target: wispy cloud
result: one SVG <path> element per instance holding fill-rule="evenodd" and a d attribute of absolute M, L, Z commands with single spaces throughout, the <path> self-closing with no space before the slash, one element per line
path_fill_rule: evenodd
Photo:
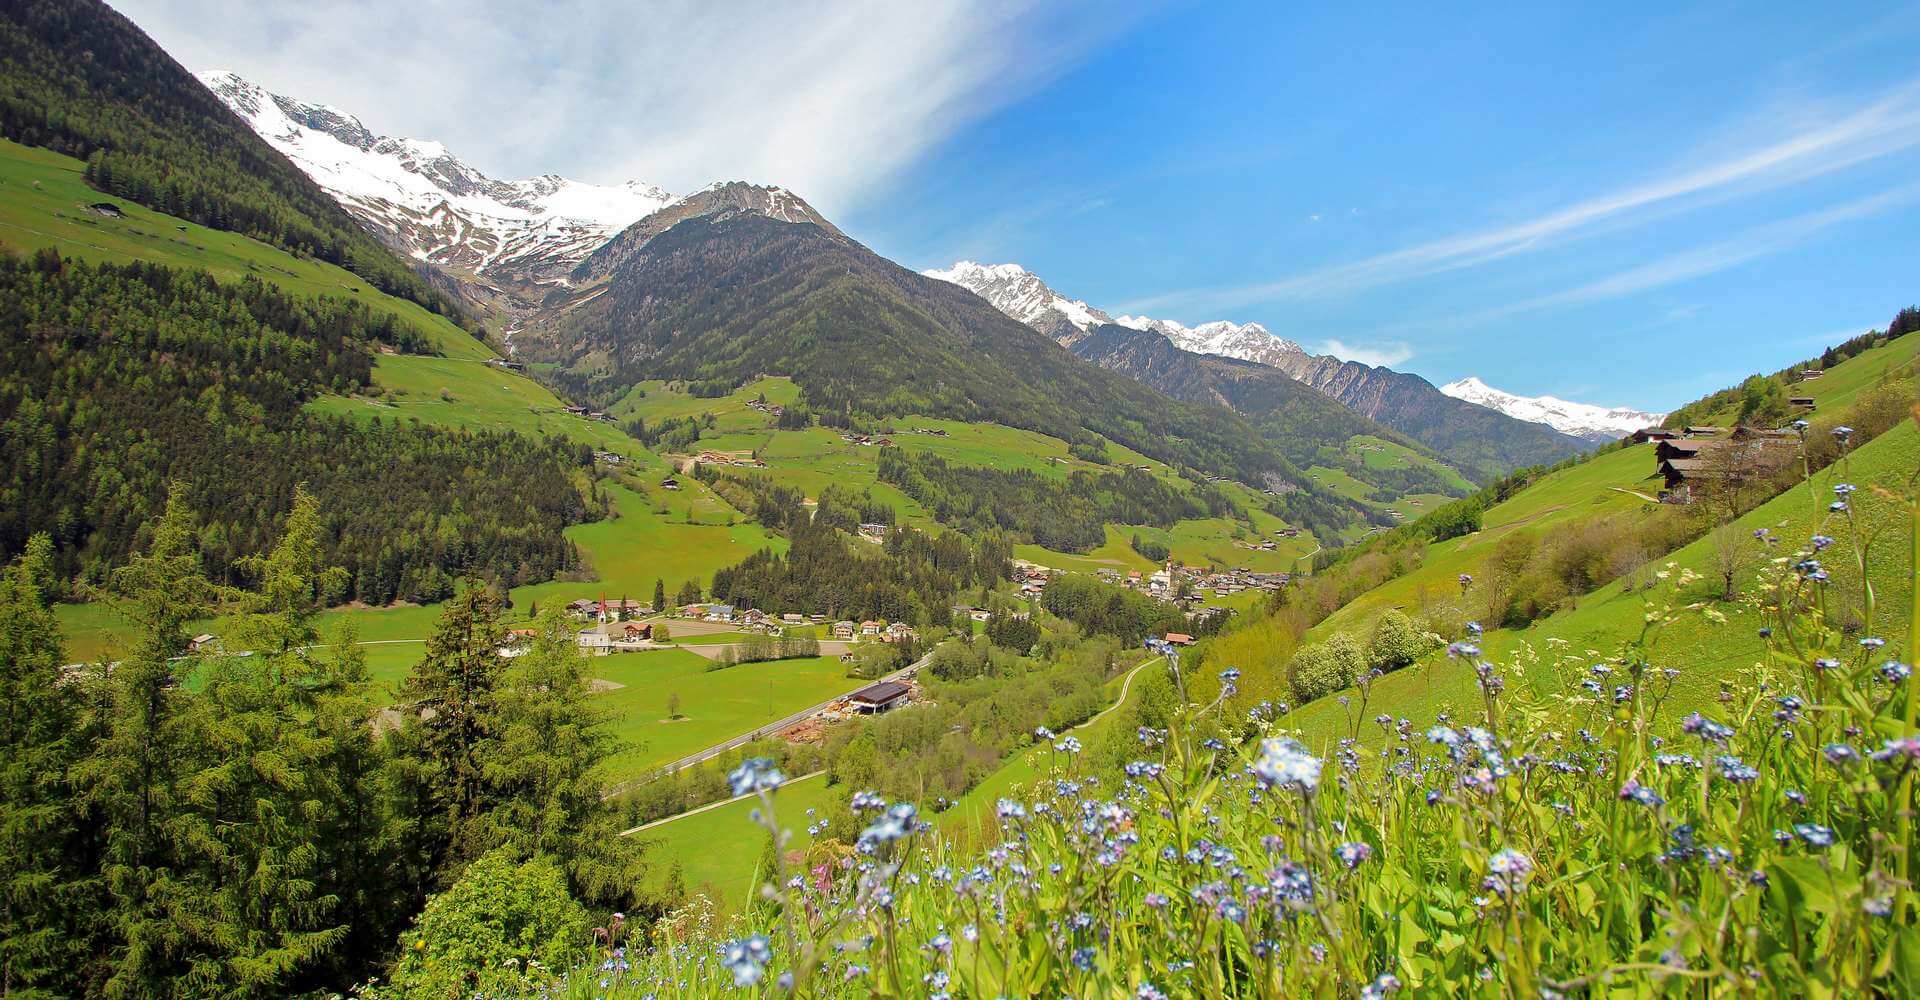
<path fill-rule="evenodd" d="M 1135 309 L 1180 304 L 1222 309 L 1263 302 L 1333 298 L 1384 285 L 1475 266 L 1553 247 L 1611 226 L 1635 225 L 1663 215 L 1726 199 L 1793 184 L 1920 146 L 1920 84 L 1910 84 L 1883 94 L 1861 106 L 1795 132 L 1748 143 L 1738 151 L 1702 165 L 1682 167 L 1644 183 L 1591 197 L 1518 223 L 1465 233 L 1261 283 L 1233 287 L 1172 292 L 1129 303 Z"/>
<path fill-rule="evenodd" d="M 1328 339 L 1321 342 L 1316 349 L 1318 353 L 1326 354 L 1372 366 L 1393 367 L 1403 364 L 1415 356 L 1415 351 L 1411 344 L 1397 341 L 1368 345 L 1351 345 L 1336 339 Z"/>
<path fill-rule="evenodd" d="M 1024 96 L 1132 23 L 1141 5 L 1130 1 L 1119 11 L 1047 0 L 1009 0 L 985 6 L 960 0 L 758 3 L 747 0 L 578 0 L 558 8 L 509 0 L 347 0 L 317 4 L 304 0 L 115 0 L 115 4 L 192 70 L 231 69 L 283 94 L 346 108 L 377 132 L 438 139 L 488 173 L 508 177 L 551 171 L 605 183 L 637 178 L 681 192 L 721 178 L 788 185 L 828 212 L 847 210 L 962 125 Z"/>
<path fill-rule="evenodd" d="M 1727 239 L 1679 252 L 1568 289 L 1529 298 L 1465 317 L 1462 322 L 1481 322 L 1525 312 L 1544 310 L 1621 297 L 1710 275 L 1787 249 L 1808 240 L 1825 229 L 1920 201 L 1920 184 L 1912 184 L 1752 228 Z"/>

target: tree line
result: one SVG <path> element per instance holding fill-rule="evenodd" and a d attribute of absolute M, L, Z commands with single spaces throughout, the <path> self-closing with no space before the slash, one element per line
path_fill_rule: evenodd
<path fill-rule="evenodd" d="M 1104 544 L 1106 522 L 1167 527 L 1183 519 L 1232 511 L 1231 503 L 1216 490 L 1188 492 L 1140 469 L 1095 472 L 1079 469 L 1060 479 L 1024 469 L 1012 471 L 954 464 L 935 454 L 898 448 L 882 448 L 878 458 L 878 479 L 895 485 L 946 524 L 974 533 L 997 531 L 1015 534 L 1042 546 L 1059 551 L 1084 552 Z"/>
<path fill-rule="evenodd" d="M 0 136 L 29 145 L 44 146 L 86 162 L 85 179 L 99 189 L 201 225 L 245 235 L 299 255 L 318 258 L 358 274 L 376 288 L 459 320 L 455 304 L 363 229 L 321 189 L 253 133 L 214 96 L 129 21 L 96 0 L 18 0 L 0 11 Z"/>
<path fill-rule="evenodd" d="M 509 433 L 440 430 L 397 420 L 355 421 L 312 413 L 304 404 L 324 391 L 352 392 L 370 383 L 373 344 L 418 351 L 428 347 L 416 330 L 347 299 L 291 296 L 256 278 L 225 285 L 202 273 L 147 264 L 107 265 L 67 260 L 47 249 L 28 260 L 0 258 L 0 556 L 17 555 L 34 532 L 49 534 L 60 574 L 99 583 L 144 542 L 170 481 L 182 482 L 202 516 L 196 545 L 214 577 L 244 575 L 244 560 L 267 551 L 278 532 L 273 516 L 303 482 L 321 505 L 323 551 L 350 578 L 343 596 L 381 605 L 397 599 L 436 601 L 452 594 L 455 579 L 472 573 L 507 586 L 547 579 L 579 562 L 562 529 L 589 514 L 574 475 L 591 452 Z"/>

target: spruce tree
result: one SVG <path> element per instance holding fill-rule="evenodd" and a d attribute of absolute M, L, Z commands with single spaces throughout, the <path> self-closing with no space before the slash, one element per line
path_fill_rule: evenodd
<path fill-rule="evenodd" d="M 425 782 L 430 791 L 426 814 L 418 817 L 417 842 L 426 848 L 428 864 L 440 886 L 450 883 L 462 865 L 486 851 L 485 833 L 475 822 L 490 802 L 480 757 L 493 711 L 492 704 L 505 661 L 498 653 L 507 640 L 497 599 L 483 586 L 470 582 L 448 601 L 422 660 L 413 669 L 403 689 L 407 734 L 401 744 L 414 761 L 413 780 Z"/>
<path fill-rule="evenodd" d="M 177 864 L 183 831 L 174 822 L 180 808 L 180 782 L 203 757 L 202 749 L 191 740 L 183 716 L 187 697 L 182 691 L 190 621 L 213 612 L 227 594 L 204 578 L 195 544 L 195 524 L 183 486 L 173 484 L 148 548 L 112 574 L 110 588 L 117 610 L 136 627 L 132 649 L 109 670 L 103 683 L 106 716 L 101 739 L 77 771 L 89 807 L 95 812 L 103 842 L 102 875 L 112 902 L 104 917 L 104 961 L 111 970 L 103 989 L 109 996 L 146 996 L 173 993 L 190 970 L 192 943 L 187 928 L 200 920 L 191 908 L 203 891 Z"/>
<path fill-rule="evenodd" d="M 43 533 L 32 537 L 22 555 L 0 575 L 0 996 L 58 995 L 71 992 L 84 958 L 83 928 L 93 907 L 91 874 L 71 862 L 81 835 L 72 800 L 71 771 L 84 747 L 76 729 L 80 707 L 73 685 L 61 683 L 62 639 L 49 603 L 53 584 L 52 540 Z"/>
<path fill-rule="evenodd" d="M 618 747 L 602 712 L 592 704 L 587 662 L 564 615 L 554 608 L 536 623 L 536 636 L 527 650 L 511 662 L 492 701 L 482 757 L 491 803 L 479 822 L 488 830 L 487 843 L 513 846 L 522 857 L 545 853 L 561 861 L 576 895 L 592 903 L 623 910 L 640 908 L 647 869 L 640 843 L 621 836 L 618 811 L 604 801 L 604 763 Z"/>

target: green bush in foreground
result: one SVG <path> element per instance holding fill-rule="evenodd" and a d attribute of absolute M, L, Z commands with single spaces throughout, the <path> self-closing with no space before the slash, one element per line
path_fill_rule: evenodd
<path fill-rule="evenodd" d="M 509 849 L 499 849 L 475 861 L 448 891 L 430 900 L 412 928 L 402 935 L 402 950 L 390 986 L 399 996 L 452 998 L 508 995 L 552 980 L 551 970 L 565 967 L 589 932 L 587 913 L 568 895 L 566 877 L 556 864 L 540 858 L 517 864 Z"/>

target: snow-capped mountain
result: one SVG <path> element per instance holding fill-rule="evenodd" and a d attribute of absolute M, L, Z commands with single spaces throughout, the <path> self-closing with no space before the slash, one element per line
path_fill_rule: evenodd
<path fill-rule="evenodd" d="M 1171 321 L 1139 316 L 1121 316 L 1114 321 L 1130 328 L 1160 333 L 1183 349 L 1196 353 L 1217 355 L 1281 367 L 1283 361 L 1309 355 L 1298 343 L 1272 333 L 1259 323 L 1236 323 L 1229 321 L 1213 321 L 1190 327 Z"/>
<path fill-rule="evenodd" d="M 437 142 L 375 135 L 354 116 L 342 110 L 274 94 L 228 71 L 200 73 L 200 80 L 255 131 L 397 250 L 450 271 L 480 278 L 564 282 L 566 274 L 623 229 L 675 201 L 667 191 L 638 181 L 612 186 L 593 185 L 550 174 L 516 181 L 496 181 L 465 163 Z"/>
<path fill-rule="evenodd" d="M 948 268 L 925 270 L 924 275 L 956 284 L 976 293 L 1007 315 L 1070 346 L 1097 326 L 1111 323 L 1160 334 L 1184 350 L 1270 364 L 1282 357 L 1302 356 L 1306 353 L 1298 344 L 1273 334 L 1259 323 L 1207 322 L 1191 328 L 1177 322 L 1141 316 L 1114 316 L 1081 300 L 1069 298 L 1050 287 L 1036 275 L 1017 263 L 985 264 L 963 260 Z"/>
<path fill-rule="evenodd" d="M 1038 277 L 1018 264 L 1009 263 L 989 265 L 963 260 L 946 269 L 931 269 L 921 272 L 927 276 L 962 286 L 979 295 L 1008 316 L 1064 342 L 1070 342 L 1098 326 L 1114 322 L 1111 316 L 1081 300 L 1069 299 L 1050 288 Z"/>
<path fill-rule="evenodd" d="M 1485 406 L 1521 420 L 1548 425 L 1566 434 L 1596 443 L 1612 441 L 1640 429 L 1659 426 L 1667 414 L 1620 407 L 1613 408 L 1569 401 L 1550 396 L 1524 397 L 1491 387 L 1476 377 L 1468 377 L 1440 387 L 1440 391 L 1450 396 Z"/>

